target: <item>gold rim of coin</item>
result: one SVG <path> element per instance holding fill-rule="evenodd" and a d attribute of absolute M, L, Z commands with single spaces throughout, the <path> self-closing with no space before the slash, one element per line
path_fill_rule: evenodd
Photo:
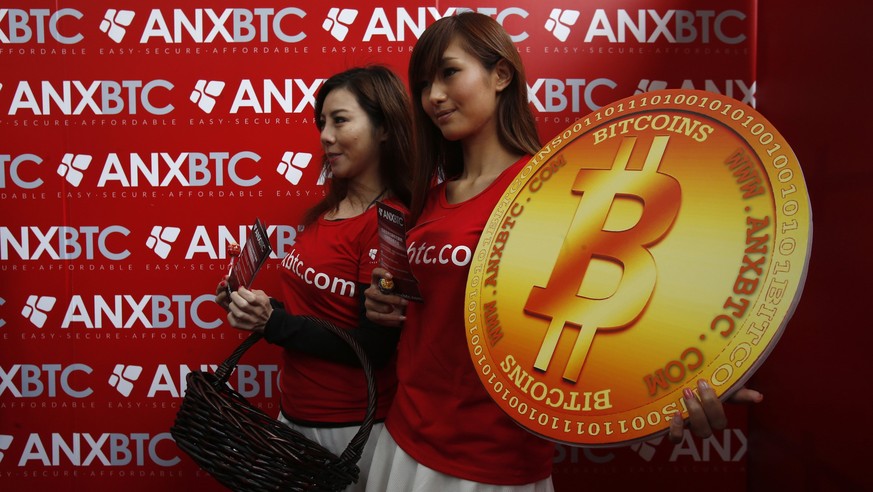
<path fill-rule="evenodd" d="M 729 97 L 698 90 L 665 90 L 636 95 L 610 104 L 580 119 L 548 142 L 518 174 L 490 216 L 473 258 L 466 288 L 465 314 L 468 346 L 478 376 L 495 402 L 520 425 L 544 438 L 572 445 L 611 446 L 649 439 L 667 431 L 676 411 L 687 417 L 683 390 L 697 391 L 697 380 L 706 379 L 722 399 L 745 382 L 771 352 L 799 300 L 806 274 L 811 244 L 812 222 L 807 188 L 794 153 L 773 125 L 753 108 Z"/>

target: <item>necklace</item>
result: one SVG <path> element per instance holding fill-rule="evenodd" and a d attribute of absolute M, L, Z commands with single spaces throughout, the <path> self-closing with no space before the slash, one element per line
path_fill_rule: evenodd
<path fill-rule="evenodd" d="M 365 207 L 359 212 L 352 212 L 352 208 L 341 213 L 339 206 L 331 211 L 325 212 L 324 217 L 325 219 L 330 221 L 341 220 L 359 215 L 373 206 L 380 198 L 386 194 L 388 188 L 385 188 Z M 346 199 L 343 200 L 348 203 L 347 207 L 352 207 L 351 202 Z"/>
<path fill-rule="evenodd" d="M 373 206 L 387 191 L 387 188 L 383 188 L 383 189 L 367 206 L 364 210 L 366 210 Z"/>

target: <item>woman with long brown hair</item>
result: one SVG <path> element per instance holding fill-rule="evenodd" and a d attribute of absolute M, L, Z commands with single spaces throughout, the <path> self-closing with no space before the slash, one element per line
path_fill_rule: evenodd
<path fill-rule="evenodd" d="M 376 202 L 386 200 L 401 210 L 409 203 L 411 128 L 408 97 L 400 78 L 383 66 L 350 69 L 329 78 L 318 91 L 314 113 L 323 146 L 323 172 L 331 174 L 327 196 L 307 212 L 302 221 L 304 228 L 280 267 L 283 303 L 269 297 L 264 291 L 241 288 L 227 296 L 225 280 L 218 285 L 216 301 L 228 310 L 229 324 L 238 329 L 263 333 L 266 341 L 284 347 L 281 380 L 281 421 L 340 456 L 360 427 L 367 408 L 367 385 L 356 354 L 341 340 L 308 319 L 313 316 L 347 330 L 361 344 L 376 369 L 377 401 L 376 423 L 358 464 L 362 472 L 357 483 L 346 490 L 364 490 L 371 455 L 396 388 L 394 361 L 399 330 L 381 326 L 365 318 L 362 303 L 373 267 L 378 264 L 379 241 L 377 231 Z"/>
<path fill-rule="evenodd" d="M 438 20 L 426 29 L 414 48 L 409 67 L 409 83 L 412 89 L 418 156 L 413 187 L 412 214 L 418 219 L 407 238 L 412 273 L 417 278 L 424 303 L 409 302 L 378 290 L 379 279 L 392 277 L 384 269 L 374 269 L 374 282 L 366 292 L 367 316 L 383 325 L 403 326 L 398 349 L 398 390 L 376 450 L 368 491 L 438 490 L 443 491 L 534 492 L 554 490 L 551 480 L 553 444 L 521 428 L 494 403 L 476 374 L 467 345 L 463 315 L 466 282 L 472 258 L 484 226 L 507 187 L 540 146 L 528 100 L 524 69 L 517 51 L 503 28 L 488 16 L 474 13 L 464 13 Z M 703 403 L 688 402 L 694 432 L 704 435 L 724 419 L 718 399 L 705 396 Z M 681 417 L 670 432 L 682 431 Z"/>

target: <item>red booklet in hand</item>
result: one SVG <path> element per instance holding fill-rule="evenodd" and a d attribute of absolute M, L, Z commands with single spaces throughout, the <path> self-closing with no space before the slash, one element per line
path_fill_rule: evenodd
<path fill-rule="evenodd" d="M 380 243 L 380 265 L 391 273 L 393 277 L 393 286 L 390 290 L 394 293 L 406 299 L 421 302 L 422 300 L 417 281 L 412 274 L 407 254 L 406 237 L 406 218 L 404 213 L 382 202 L 378 202 L 378 227 Z"/>
<path fill-rule="evenodd" d="M 266 229 L 259 217 L 252 226 L 248 238 L 238 257 L 232 260 L 227 283 L 228 294 L 235 291 L 240 287 L 250 287 L 258 271 L 272 252 Z"/>

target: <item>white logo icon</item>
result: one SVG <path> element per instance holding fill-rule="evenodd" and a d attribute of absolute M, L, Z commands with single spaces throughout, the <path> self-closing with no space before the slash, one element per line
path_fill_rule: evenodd
<path fill-rule="evenodd" d="M 126 33 L 125 27 L 129 27 L 135 15 L 135 11 L 108 9 L 100 26 L 100 30 L 105 33 L 118 44 L 122 41 Z"/>
<path fill-rule="evenodd" d="M 371 260 L 375 260 L 378 253 L 378 249 L 373 248 L 375 249 L 370 249 L 369 254 L 369 256 Z"/>
<path fill-rule="evenodd" d="M 312 158 L 312 154 L 300 152 L 296 153 L 291 151 L 286 151 L 283 156 L 281 161 L 278 165 L 277 172 L 285 177 L 286 180 L 294 185 L 298 184 L 303 175 L 303 171 L 309 164 Z"/>
<path fill-rule="evenodd" d="M 632 444 L 631 449 L 640 455 L 645 461 L 650 462 L 654 457 L 656 451 L 656 447 L 663 441 L 663 436 L 658 438 L 640 443 Z"/>
<path fill-rule="evenodd" d="M 136 381 L 142 373 L 142 366 L 126 366 L 122 364 L 116 364 L 112 374 L 109 379 L 109 384 L 115 388 L 120 393 L 126 397 L 130 396 L 133 389 L 133 381 Z"/>
<path fill-rule="evenodd" d="M 0 319 L 0 328 L 1 328 L 6 325 L 6 321 L 2 319 Z M 0 299 L 0 306 L 4 305 L 5 303 L 5 299 L 1 298 Z"/>
<path fill-rule="evenodd" d="M 177 239 L 181 231 L 181 228 L 171 227 L 154 226 L 148 239 L 146 245 L 151 249 L 159 256 L 163 259 L 167 258 L 172 248 L 171 244 Z"/>
<path fill-rule="evenodd" d="M 339 41 L 344 40 L 349 31 L 348 27 L 353 23 L 359 11 L 352 9 L 347 9 L 331 8 L 327 16 L 322 25 L 323 29 L 329 32 L 333 37 Z"/>
<path fill-rule="evenodd" d="M 216 103 L 215 98 L 219 96 L 225 87 L 225 82 L 221 81 L 214 81 L 198 80 L 190 96 L 190 100 L 198 105 L 200 109 L 207 113 L 211 113 Z"/>
<path fill-rule="evenodd" d="M 0 461 L 1 463 L 5 455 L 4 451 L 8 450 L 13 440 L 13 436 L 9 435 L 0 435 Z"/>
<path fill-rule="evenodd" d="M 669 84 L 665 81 L 659 80 L 655 80 L 641 79 L 637 89 L 634 94 L 639 94 L 647 92 L 666 89 Z"/>
<path fill-rule="evenodd" d="M 63 156 L 61 164 L 58 166 L 57 173 L 61 176 L 65 178 L 67 182 L 76 187 L 78 187 L 84 176 L 83 171 L 87 170 L 92 160 L 92 156 L 83 154 L 72 154 L 68 153 Z"/>
<path fill-rule="evenodd" d="M 576 10 L 565 10 L 554 8 L 551 12 L 548 20 L 546 21 L 545 28 L 553 34 L 560 41 L 565 42 L 570 34 L 571 30 L 569 26 L 574 26 L 580 15 L 580 12 Z"/>
<path fill-rule="evenodd" d="M 48 296 L 40 296 L 32 295 L 27 298 L 26 304 L 21 311 L 22 316 L 29 319 L 36 327 L 41 328 L 43 327 L 47 319 L 47 313 L 55 306 L 56 298 Z"/>

